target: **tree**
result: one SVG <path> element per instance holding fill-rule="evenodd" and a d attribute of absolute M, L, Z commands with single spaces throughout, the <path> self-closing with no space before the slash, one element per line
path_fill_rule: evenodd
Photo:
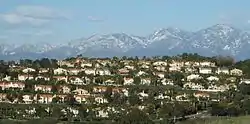
<path fill-rule="evenodd" d="M 15 94 L 7 94 L 6 98 L 11 102 L 12 102 L 16 99 L 17 95 Z"/>
<path fill-rule="evenodd" d="M 240 93 L 242 93 L 244 95 L 250 95 L 250 85 L 243 82 L 244 83 L 239 84 L 239 89 Z"/>
<path fill-rule="evenodd" d="M 52 91 L 54 94 L 58 92 L 57 86 L 56 85 L 52 85 L 51 93 Z"/>
<path fill-rule="evenodd" d="M 141 82 L 141 78 L 139 77 L 134 77 L 134 84 L 139 85 Z"/>
<path fill-rule="evenodd" d="M 153 121 L 151 120 L 150 119 L 145 113 L 136 108 L 133 108 L 129 113 L 124 116 L 120 117 L 122 118 L 117 122 L 120 124 L 153 124 Z"/>
<path fill-rule="evenodd" d="M 58 106 L 53 106 L 52 111 L 52 117 L 59 118 L 62 116 L 61 108 L 57 107 Z"/>
<path fill-rule="evenodd" d="M 88 111 L 87 113 L 88 110 L 85 106 L 81 105 L 79 109 L 79 114 L 81 118 L 86 118 L 88 115 Z"/>
<path fill-rule="evenodd" d="M 104 98 L 106 98 L 110 104 L 112 101 L 112 87 L 107 87 L 107 89 L 104 93 Z"/>
<path fill-rule="evenodd" d="M 167 103 L 167 104 L 162 105 L 158 110 L 158 117 L 163 118 L 171 118 L 171 113 L 173 112 L 173 108 L 172 104 Z"/>
<path fill-rule="evenodd" d="M 17 96 L 18 100 L 18 103 L 23 103 L 24 102 L 23 99 L 23 95 L 22 94 L 18 94 Z"/>
<path fill-rule="evenodd" d="M 36 116 L 43 118 L 47 115 L 47 114 L 44 107 L 40 105 L 39 104 L 36 108 Z"/>
<path fill-rule="evenodd" d="M 169 75 L 169 76 L 174 82 L 176 84 L 181 87 L 183 87 L 183 83 L 182 78 L 183 80 L 184 76 L 182 73 L 178 72 L 174 72 Z"/>
<path fill-rule="evenodd" d="M 215 103 L 211 105 L 211 109 L 210 112 L 212 116 L 223 116 L 227 115 L 226 110 L 226 104 L 224 103 L 225 104 L 219 103 Z"/>
<path fill-rule="evenodd" d="M 69 94 L 70 95 L 67 95 L 64 102 L 67 104 L 72 105 L 78 104 L 77 103 L 77 102 L 73 95 Z"/>
<path fill-rule="evenodd" d="M 61 99 L 61 98 L 57 96 L 52 99 L 52 103 L 59 103 Z"/>
<path fill-rule="evenodd" d="M 222 66 L 226 67 L 231 66 L 234 64 L 234 59 L 232 57 L 228 56 L 224 57 L 225 56 L 217 56 L 215 57 L 216 63 L 216 65 L 220 67 L 224 67 Z"/>
<path fill-rule="evenodd" d="M 138 95 L 136 94 L 131 94 L 130 96 L 129 94 L 128 100 L 131 106 L 132 104 L 132 106 L 140 104 L 140 100 Z"/>
<path fill-rule="evenodd" d="M 112 102 L 113 104 L 120 105 L 124 104 L 126 100 L 124 96 L 123 96 L 119 93 L 115 92 L 113 95 Z"/>
<path fill-rule="evenodd" d="M 250 114 L 250 99 L 247 99 L 243 101 L 242 110 L 243 110 L 245 115 L 246 115 Z"/>

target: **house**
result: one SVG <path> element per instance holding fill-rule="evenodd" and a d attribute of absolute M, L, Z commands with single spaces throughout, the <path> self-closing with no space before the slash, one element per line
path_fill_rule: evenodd
<path fill-rule="evenodd" d="M 38 102 L 40 103 L 49 104 L 47 103 L 52 103 L 53 95 L 49 94 L 39 94 Z"/>
<path fill-rule="evenodd" d="M 52 86 L 50 85 L 34 85 L 34 90 L 36 91 L 40 91 L 50 93 L 52 89 Z"/>
<path fill-rule="evenodd" d="M 81 66 L 83 68 L 88 67 L 92 67 L 92 63 L 84 62 L 86 63 L 82 63 Z"/>
<path fill-rule="evenodd" d="M 90 75 L 95 75 L 96 73 L 95 74 L 95 69 L 93 68 L 87 68 L 84 70 L 85 74 Z"/>
<path fill-rule="evenodd" d="M 125 68 L 121 68 L 123 69 L 119 69 L 118 72 L 120 75 L 127 75 L 129 72 L 129 70 Z"/>
<path fill-rule="evenodd" d="M 27 75 L 25 74 L 23 75 L 18 75 L 18 80 L 20 81 L 31 80 L 35 78 L 31 75 Z"/>
<path fill-rule="evenodd" d="M 164 80 L 163 78 L 160 82 L 163 84 L 161 85 L 172 85 L 173 86 L 174 85 L 174 81 L 173 80 L 164 78 Z"/>
<path fill-rule="evenodd" d="M 211 82 L 212 81 L 219 81 L 219 78 L 215 76 L 210 76 L 206 79 Z"/>
<path fill-rule="evenodd" d="M 101 96 L 98 96 L 94 98 L 95 102 L 99 104 L 108 103 L 107 99 Z"/>
<path fill-rule="evenodd" d="M 204 61 L 205 62 L 200 62 L 199 66 L 200 65 L 202 67 L 215 67 L 215 63 L 214 62 Z"/>
<path fill-rule="evenodd" d="M 60 66 L 66 65 L 67 62 L 62 60 L 58 61 L 57 60 L 57 64 Z"/>
<path fill-rule="evenodd" d="M 87 101 L 87 98 L 89 98 L 89 96 L 81 95 L 74 95 L 75 100 L 79 103 L 83 103 Z"/>
<path fill-rule="evenodd" d="M 212 74 L 212 69 L 210 68 L 199 68 L 199 73 L 202 74 Z"/>
<path fill-rule="evenodd" d="M 201 98 L 209 98 L 211 96 L 207 93 L 203 92 L 197 92 L 193 94 L 194 96 L 194 97 L 198 98 L 199 101 L 200 99 Z"/>
<path fill-rule="evenodd" d="M 127 91 L 127 89 L 125 88 L 117 87 L 113 87 L 112 89 L 112 93 L 123 93 Z"/>
<path fill-rule="evenodd" d="M 88 95 L 89 97 L 90 93 L 88 91 L 80 88 L 75 89 L 77 90 L 72 91 L 74 94 L 79 95 Z"/>
<path fill-rule="evenodd" d="M 25 86 L 25 84 L 21 82 L 0 82 L 0 88 L 1 86 L 2 90 L 9 89 L 10 88 L 23 90 Z"/>
<path fill-rule="evenodd" d="M 64 85 L 61 85 L 60 88 L 60 92 L 64 94 L 69 94 L 71 90 L 68 86 Z"/>
<path fill-rule="evenodd" d="M 162 79 L 166 76 L 165 75 L 163 72 L 154 72 L 154 76 L 155 75 Z"/>
<path fill-rule="evenodd" d="M 163 93 L 159 93 L 159 95 L 154 97 L 154 99 L 158 100 L 169 99 L 170 101 L 170 97 Z M 172 98 L 172 100 L 173 100 L 173 99 Z"/>
<path fill-rule="evenodd" d="M 151 79 L 149 78 L 142 78 L 141 80 L 141 84 L 144 85 L 150 85 L 151 81 Z"/>
<path fill-rule="evenodd" d="M 240 81 L 240 85 L 241 83 L 250 84 L 250 79 L 243 79 Z"/>
<path fill-rule="evenodd" d="M 188 67 L 184 69 L 185 73 L 193 73 L 197 72 L 197 70 L 193 68 L 189 67 Z"/>
<path fill-rule="evenodd" d="M 108 60 L 96 60 L 103 66 L 108 66 L 106 65 L 110 64 L 112 63 Z"/>
<path fill-rule="evenodd" d="M 107 89 L 107 87 L 103 86 L 96 86 L 94 87 L 93 88 L 93 92 L 96 93 L 102 93 L 106 91 Z"/>
<path fill-rule="evenodd" d="M 74 68 L 71 68 L 69 69 L 68 70 L 69 75 L 77 75 L 84 70 L 80 69 Z"/>
<path fill-rule="evenodd" d="M 5 93 L 0 93 L 0 102 L 6 102 L 7 100 L 7 94 Z"/>
<path fill-rule="evenodd" d="M 31 95 L 25 95 L 21 96 L 23 97 L 23 102 L 26 104 L 31 104 L 33 101 L 33 96 Z"/>
<path fill-rule="evenodd" d="M 184 64 L 187 68 L 188 67 L 192 66 L 193 62 L 187 61 L 188 62 L 184 62 Z"/>
<path fill-rule="evenodd" d="M 129 70 L 134 70 L 135 68 L 135 67 L 131 65 L 127 65 L 123 68 L 125 68 Z"/>
<path fill-rule="evenodd" d="M 128 65 L 132 63 L 134 61 L 130 60 L 122 60 L 121 63 L 125 64 L 123 65 Z"/>
<path fill-rule="evenodd" d="M 173 60 L 169 65 L 171 67 L 184 67 L 184 62 L 180 62 L 176 61 Z"/>
<path fill-rule="evenodd" d="M 197 74 L 192 74 L 188 76 L 187 77 L 187 81 L 196 80 L 203 78 L 199 75 Z"/>
<path fill-rule="evenodd" d="M 111 72 L 107 69 L 96 69 L 96 74 L 99 75 L 111 75 Z"/>
<path fill-rule="evenodd" d="M 227 81 L 232 82 L 232 83 L 237 81 L 237 79 L 236 77 L 230 77 L 226 79 Z M 238 83 L 239 82 L 237 82 L 237 83 Z"/>
<path fill-rule="evenodd" d="M 172 66 L 168 68 L 170 69 L 169 70 L 170 72 L 181 71 L 181 67 L 177 66 Z"/>
<path fill-rule="evenodd" d="M 61 68 L 61 66 L 74 67 L 74 63 L 67 61 L 58 61 L 57 63 Z"/>
<path fill-rule="evenodd" d="M 190 82 L 183 85 L 184 88 L 189 88 L 193 90 L 202 90 L 205 88 L 203 86 L 195 83 Z"/>
<path fill-rule="evenodd" d="M 70 68 L 74 68 L 75 67 L 75 63 L 71 62 L 67 62 L 65 65 Z"/>
<path fill-rule="evenodd" d="M 70 84 L 81 85 L 86 85 L 85 81 L 82 79 L 78 77 L 70 77 L 69 80 Z"/>
<path fill-rule="evenodd" d="M 67 75 L 67 70 L 62 68 L 58 68 L 54 70 L 53 71 L 54 75 L 63 75 L 61 74 Z"/>
<path fill-rule="evenodd" d="M 25 73 L 35 72 L 36 70 L 32 68 L 25 68 L 27 69 L 23 69 L 22 72 Z"/>
<path fill-rule="evenodd" d="M 142 92 L 138 93 L 139 97 L 140 100 L 141 98 L 141 100 L 148 97 L 149 96 L 147 92 L 146 94 L 144 90 Z"/>
<path fill-rule="evenodd" d="M 39 73 L 48 73 L 49 71 L 49 69 L 45 68 L 40 68 L 39 71 Z"/>
<path fill-rule="evenodd" d="M 123 78 L 124 80 L 124 85 L 133 85 L 134 79 L 132 78 L 125 77 Z"/>
<path fill-rule="evenodd" d="M 41 80 L 42 79 L 46 81 L 50 81 L 50 77 L 47 77 L 39 75 L 40 76 L 35 77 L 36 82 L 37 80 Z"/>
<path fill-rule="evenodd" d="M 200 67 L 200 63 L 198 62 L 194 62 L 193 65 L 193 67 Z"/>
<path fill-rule="evenodd" d="M 144 64 L 140 66 L 141 68 L 145 69 L 149 69 L 151 67 L 148 65 Z"/>
<path fill-rule="evenodd" d="M 101 118 L 108 118 L 109 116 L 109 115 L 108 111 L 106 111 L 102 109 L 103 110 L 98 110 L 94 113 L 96 113 L 96 117 Z"/>
<path fill-rule="evenodd" d="M 236 76 L 242 76 L 243 75 L 243 71 L 239 69 L 233 68 L 235 69 L 230 70 L 230 74 Z"/>
<path fill-rule="evenodd" d="M 153 63 L 153 66 L 167 66 L 167 62 L 163 61 L 157 61 Z"/>
<path fill-rule="evenodd" d="M 228 68 L 218 68 L 216 71 L 217 74 L 229 74 L 230 73 Z"/>
<path fill-rule="evenodd" d="M 162 72 L 166 71 L 166 67 L 162 66 L 155 66 L 154 69 L 156 69 L 158 71 L 162 71 Z"/>
<path fill-rule="evenodd" d="M 91 77 L 85 76 L 80 79 L 82 79 L 86 82 L 83 83 L 89 84 L 92 83 L 92 79 L 89 78 Z"/>
<path fill-rule="evenodd" d="M 215 92 L 223 92 L 228 89 L 228 87 L 223 85 L 218 86 L 216 85 L 210 85 L 209 84 L 208 89 L 202 91 Z"/>
<path fill-rule="evenodd" d="M 178 101 L 189 101 L 188 96 L 187 94 L 180 94 L 181 95 L 178 95 L 174 98 Z"/>
<path fill-rule="evenodd" d="M 126 88 L 122 89 L 122 91 L 120 92 L 122 92 L 124 96 L 128 97 L 129 96 L 129 92 L 128 89 L 124 89 Z"/>
<path fill-rule="evenodd" d="M 140 65 L 150 65 L 151 63 L 151 61 L 143 60 L 141 60 L 137 63 Z"/>
<path fill-rule="evenodd" d="M 64 102 L 67 96 L 67 95 L 58 94 L 53 97 L 57 97 L 61 99 L 60 100 L 59 102 Z M 53 100 L 53 99 L 52 98 L 52 100 Z"/>
<path fill-rule="evenodd" d="M 117 85 L 119 84 L 114 84 L 115 81 L 111 79 L 106 79 L 108 80 L 104 81 L 104 85 Z"/>
<path fill-rule="evenodd" d="M 68 82 L 68 77 L 66 76 L 53 76 L 53 80 L 54 79 L 57 81 L 63 81 Z"/>
<path fill-rule="evenodd" d="M 7 76 L 7 75 L 1 80 L 6 81 L 11 81 L 11 76 Z"/>
<path fill-rule="evenodd" d="M 136 75 L 137 76 L 147 75 L 147 73 L 143 71 L 140 70 Z"/>

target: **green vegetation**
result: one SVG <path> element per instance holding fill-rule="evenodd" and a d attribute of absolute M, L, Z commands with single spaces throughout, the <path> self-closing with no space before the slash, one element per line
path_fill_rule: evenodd
<path fill-rule="evenodd" d="M 209 119 L 196 119 L 180 122 L 176 123 L 179 124 L 249 124 L 250 120 L 250 116 L 242 116 L 238 117 L 213 117 Z"/>
<path fill-rule="evenodd" d="M 0 108 L 0 113 L 3 123 L 67 123 L 71 122 L 78 123 L 131 124 L 154 124 L 194 123 L 204 124 L 224 123 L 222 121 L 241 120 L 237 118 L 247 118 L 250 113 L 250 84 L 239 82 L 243 79 L 250 78 L 250 60 L 235 62 L 233 58 L 220 56 L 214 57 L 204 57 L 197 54 L 192 54 L 184 53 L 184 54 L 171 57 L 167 56 L 157 56 L 149 58 L 127 57 L 125 56 L 121 58 L 116 57 L 103 59 L 99 58 L 82 58 L 79 56 L 75 58 L 69 58 L 63 61 L 59 61 L 45 58 L 38 60 L 20 60 L 19 65 L 14 62 L 8 62 L 0 61 L 0 76 L 2 84 L 0 90 L 1 99 Z M 229 73 L 221 74 L 215 72 L 220 68 L 227 68 L 229 71 L 235 68 L 243 70 L 243 75 L 234 75 Z M 212 73 L 206 74 L 200 73 L 200 68 L 210 68 Z M 189 119 L 195 117 L 200 118 L 196 113 L 203 113 L 209 119 Z M 200 78 L 187 80 L 189 75 L 199 75 Z M 29 76 L 26 80 L 19 81 L 19 75 Z M 35 70 L 31 72 L 22 72 L 27 68 L 31 68 Z M 219 80 L 208 81 L 208 77 L 215 77 Z M 10 85 L 6 85 L 10 82 L 18 82 L 17 86 Z M 212 64 L 204 65 L 195 65 L 203 62 L 207 62 Z M 60 74 L 54 72 L 56 69 L 63 70 Z M 7 76 L 12 78 L 8 81 L 3 80 Z M 104 70 L 108 70 L 111 73 L 103 74 Z M 25 100 L 24 95 L 31 98 Z M 73 73 L 76 69 L 80 73 Z M 35 78 L 29 79 L 30 75 Z M 40 72 L 43 70 L 47 70 L 47 72 Z M 59 77 L 65 78 L 67 79 L 59 79 Z M 37 88 L 38 84 L 42 87 Z M 229 119 L 224 118 L 228 115 Z M 39 76 L 43 78 L 36 79 Z M 20 88 L 19 86 L 25 86 Z"/>

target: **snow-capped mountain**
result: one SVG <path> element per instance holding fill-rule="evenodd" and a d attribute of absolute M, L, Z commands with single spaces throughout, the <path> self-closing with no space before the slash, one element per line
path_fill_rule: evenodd
<path fill-rule="evenodd" d="M 121 56 L 125 55 L 132 56 L 138 56 L 169 55 L 179 54 L 185 52 L 198 53 L 202 55 L 212 56 L 217 55 L 231 55 L 239 59 L 245 59 L 250 57 L 248 53 L 250 50 L 250 34 L 244 31 L 229 25 L 222 24 L 218 24 L 195 32 L 190 32 L 186 31 L 176 28 L 163 28 L 156 31 L 149 35 L 144 37 L 131 35 L 124 33 L 117 33 L 101 35 L 93 35 L 93 36 L 72 41 L 66 44 L 52 45 L 47 43 L 33 44 L 24 44 L 19 46 L 4 44 L 0 44 L 0 57 L 6 59 L 35 58 L 48 57 L 57 58 L 63 58 L 71 56 L 75 56 L 81 54 L 84 56 L 97 57 L 102 57 Z"/>
<path fill-rule="evenodd" d="M 189 41 L 191 42 L 191 46 L 192 46 L 195 48 L 208 49 L 213 51 L 210 52 L 215 53 L 219 53 L 224 52 L 229 53 L 232 55 L 237 55 L 244 46 L 249 46 L 250 40 L 250 35 L 247 33 L 238 29 L 227 25 L 219 24 L 217 25 L 215 25 L 206 29 L 201 30 L 195 33 L 190 37 Z"/>
<path fill-rule="evenodd" d="M 145 45 L 144 44 L 145 40 L 146 42 L 145 38 L 137 36 L 129 35 L 128 35 L 124 33 L 113 33 L 115 34 L 101 35 L 94 35 L 88 38 L 84 39 L 82 39 L 76 47 L 83 52 L 84 52 L 90 49 L 106 49 L 117 50 L 125 52 L 132 48 L 134 48 L 137 46 Z"/>

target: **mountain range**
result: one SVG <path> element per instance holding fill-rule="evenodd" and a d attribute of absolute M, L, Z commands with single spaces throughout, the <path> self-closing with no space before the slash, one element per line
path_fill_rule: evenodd
<path fill-rule="evenodd" d="M 0 55 L 1 59 L 9 60 L 22 59 L 26 58 L 30 59 L 34 59 L 46 57 L 51 58 L 61 59 L 74 56 L 81 54 L 87 57 L 102 57 L 125 56 L 149 56 L 174 55 L 184 53 L 197 53 L 201 55 L 207 56 L 211 56 L 222 55 L 235 57 L 238 60 L 246 59 L 250 58 L 250 54 L 247 53 L 250 52 L 250 34 L 243 30 L 234 27 L 230 25 L 222 24 L 217 24 L 210 27 L 193 32 L 183 30 L 176 28 L 163 28 L 158 30 L 147 36 L 139 36 L 131 35 L 124 33 L 117 33 L 101 35 L 94 35 L 87 38 L 76 39 L 65 44 L 52 45 L 47 43 L 29 44 L 16 45 L 4 43 L 0 44 Z"/>

